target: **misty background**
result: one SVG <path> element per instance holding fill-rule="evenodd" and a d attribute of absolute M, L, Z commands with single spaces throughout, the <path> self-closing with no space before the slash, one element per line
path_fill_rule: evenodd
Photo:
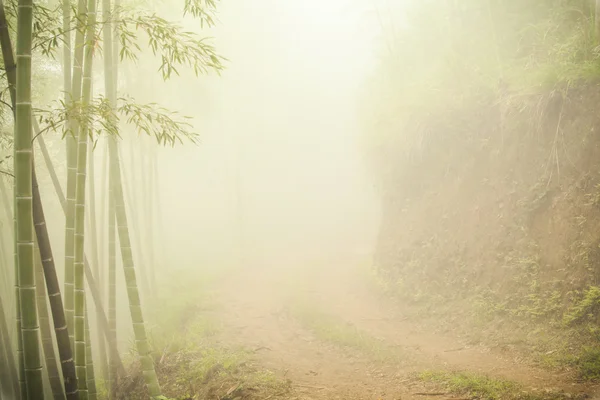
<path fill-rule="evenodd" d="M 377 225 L 378 202 L 365 172 L 358 145 L 359 123 L 358 94 L 377 56 L 376 38 L 379 26 L 372 4 L 360 6 L 348 0 L 288 2 L 263 0 L 255 2 L 225 2 L 219 10 L 219 25 L 209 34 L 216 36 L 215 45 L 230 61 L 222 76 L 191 80 L 193 73 L 174 79 L 159 90 L 153 90 L 156 96 L 169 96 L 169 107 L 194 117 L 194 124 L 202 138 L 199 146 L 188 145 L 160 149 L 161 200 L 165 213 L 164 229 L 171 260 L 180 260 L 186 267 L 199 261 L 217 262 L 230 254 L 238 222 L 236 170 L 239 159 L 243 228 L 247 260 L 254 262 L 281 261 L 283 256 L 295 261 L 359 247 L 368 248 L 372 246 Z M 190 21 L 187 29 L 199 24 Z"/>

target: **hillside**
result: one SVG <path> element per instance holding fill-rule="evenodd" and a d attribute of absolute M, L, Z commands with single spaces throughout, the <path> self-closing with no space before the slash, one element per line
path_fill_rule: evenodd
<path fill-rule="evenodd" d="M 461 332 L 476 342 L 520 349 L 544 366 L 577 370 L 580 378 L 600 379 L 600 343 L 598 334 L 600 311 L 600 116 L 596 108 L 600 98 L 598 49 L 594 35 L 590 5 L 583 1 L 534 2 L 501 1 L 478 5 L 467 2 L 462 6 L 448 6 L 439 13 L 450 20 L 461 19 L 461 28 L 435 33 L 416 24 L 399 36 L 398 49 L 433 43 L 422 56 L 400 63 L 394 50 L 382 60 L 380 70 L 386 74 L 369 88 L 372 104 L 364 129 L 368 160 L 382 199 L 382 223 L 374 262 L 377 278 L 382 287 L 409 309 L 445 329 Z M 415 22 L 428 5 L 412 9 Z"/>

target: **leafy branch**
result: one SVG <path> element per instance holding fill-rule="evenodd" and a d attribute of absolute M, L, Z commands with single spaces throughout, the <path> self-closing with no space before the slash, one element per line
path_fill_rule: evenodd
<path fill-rule="evenodd" d="M 128 58 L 137 61 L 137 54 L 131 49 L 142 50 L 136 40 L 137 36 L 131 27 L 145 32 L 148 38 L 148 44 L 155 56 L 159 51 L 162 62 L 159 69 L 164 79 L 169 79 L 173 73 L 179 75 L 178 66 L 183 65 L 192 68 L 197 76 L 202 73 L 206 73 L 210 70 L 220 73 L 224 69 L 223 62 L 227 60 L 217 54 L 213 45 L 207 42 L 211 38 L 199 38 L 192 32 L 183 31 L 182 27 L 153 14 L 122 19 L 118 25 L 118 34 L 121 47 L 120 55 L 121 59 Z M 211 0 L 195 0 L 199 1 L 213 1 Z"/>
<path fill-rule="evenodd" d="M 200 19 L 201 28 L 204 28 L 204 25 L 211 27 L 215 25 L 214 19 L 216 14 L 217 6 L 217 0 L 185 0 L 184 9 L 184 16 L 189 14 L 196 18 Z"/>
<path fill-rule="evenodd" d="M 190 117 L 180 117 L 177 112 L 167 110 L 155 103 L 151 103 L 143 105 L 134 102 L 126 98 L 119 99 L 123 104 L 117 108 L 118 113 L 125 118 L 127 123 L 135 126 L 139 132 L 143 132 L 150 136 L 154 136 L 159 144 L 171 144 L 172 147 L 177 141 L 183 145 L 183 137 L 189 140 L 193 143 L 197 143 L 198 135 L 190 130 L 193 126 L 189 123 Z"/>
<path fill-rule="evenodd" d="M 64 34 L 62 27 L 62 12 L 60 7 L 49 8 L 34 1 L 33 17 L 34 15 L 32 37 L 34 50 L 41 49 L 42 55 L 51 56 L 62 41 L 62 37 Z M 12 0 L 5 8 L 8 20 L 13 23 L 9 23 L 12 32 L 16 35 L 17 3 Z"/>
<path fill-rule="evenodd" d="M 224 69 L 223 62 L 227 60 L 216 53 L 215 47 L 209 42 L 212 38 L 200 38 L 193 32 L 184 31 L 180 25 L 166 20 L 154 14 L 150 15 L 133 15 L 131 11 L 122 10 L 124 14 L 131 13 L 129 17 L 119 18 L 108 17 L 103 21 L 97 22 L 101 29 L 106 29 L 104 25 L 113 23 L 117 25 L 118 35 L 121 47 L 120 57 L 137 60 L 137 52 L 142 51 L 138 41 L 137 31 L 141 31 L 146 34 L 149 46 L 155 55 L 159 54 L 161 59 L 160 72 L 165 80 L 170 78 L 173 73 L 179 75 L 178 67 L 184 65 L 192 68 L 196 75 L 207 73 L 211 70 L 219 73 Z M 36 3 L 34 13 L 33 47 L 40 50 L 45 56 L 54 56 L 57 49 L 64 41 L 65 31 L 62 26 L 62 8 L 58 6 L 52 9 Z M 184 15 L 189 14 L 200 19 L 201 25 L 214 26 L 218 0 L 185 0 Z M 7 16 L 15 22 L 17 14 L 16 2 L 12 1 L 7 8 Z M 76 30 L 78 25 L 78 14 L 75 9 L 72 14 L 69 32 Z M 96 44 L 101 42 L 96 38 Z"/>
<path fill-rule="evenodd" d="M 69 134 L 73 134 L 69 120 L 75 120 L 82 126 L 96 127 L 89 130 L 91 139 L 95 140 L 91 132 L 95 132 L 98 136 L 102 133 L 119 137 L 119 123 L 122 119 L 126 124 L 133 125 L 137 131 L 155 137 L 158 143 L 173 146 L 177 142 L 182 143 L 185 138 L 193 143 L 197 142 L 198 135 L 191 131 L 190 117 L 182 117 L 176 112 L 168 110 L 154 103 L 144 104 L 139 104 L 130 98 L 120 98 L 118 106 L 114 109 L 105 97 L 100 96 L 96 98 L 85 107 L 79 103 L 66 103 L 62 100 L 54 101 L 57 105 L 53 108 L 34 110 L 42 127 L 38 135 L 48 132 L 61 132 L 64 137 Z"/>

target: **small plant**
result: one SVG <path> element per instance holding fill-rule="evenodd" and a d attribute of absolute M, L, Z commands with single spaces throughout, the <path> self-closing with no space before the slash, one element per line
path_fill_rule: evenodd
<path fill-rule="evenodd" d="M 520 384 L 508 380 L 493 378 L 483 375 L 461 372 L 431 371 L 426 371 L 419 374 L 418 378 L 423 381 L 440 385 L 454 393 L 467 396 L 471 398 L 483 400 L 548 400 L 573 399 L 574 397 L 570 394 L 554 392 L 538 393 L 527 392 Z"/>
<path fill-rule="evenodd" d="M 439 383 L 445 386 L 453 392 L 470 395 L 476 398 L 494 400 L 504 398 L 508 395 L 520 390 L 518 385 L 513 382 L 490 378 L 482 375 L 454 372 L 425 371 L 419 375 L 419 378 L 424 381 Z"/>
<path fill-rule="evenodd" d="M 579 375 L 582 379 L 587 380 L 596 380 L 600 379 L 600 347 L 596 346 L 591 347 L 584 347 L 579 357 L 575 363 L 578 369 Z"/>
<path fill-rule="evenodd" d="M 563 320 L 566 325 L 572 325 L 593 317 L 597 313 L 600 302 L 600 287 L 596 286 L 590 286 L 584 293 L 582 298 L 572 307 L 570 311 L 566 313 Z"/>

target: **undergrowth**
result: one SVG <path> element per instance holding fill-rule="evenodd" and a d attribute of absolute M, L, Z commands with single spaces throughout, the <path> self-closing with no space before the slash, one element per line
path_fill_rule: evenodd
<path fill-rule="evenodd" d="M 487 400 L 550 400 L 575 399 L 580 398 L 571 394 L 559 392 L 545 391 L 538 393 L 525 390 L 522 386 L 515 382 L 501 379 L 493 378 L 483 375 L 460 372 L 434 371 L 426 371 L 418 374 L 418 379 L 435 384 L 452 393 L 469 397 L 474 399 Z"/>
<path fill-rule="evenodd" d="M 442 291 L 435 294 L 413 290 L 407 291 L 404 286 L 391 284 L 390 280 L 382 277 L 372 268 L 363 275 L 372 287 L 394 300 L 403 303 L 405 315 L 414 319 L 427 320 L 441 327 L 451 325 L 453 330 L 459 329 L 471 344 L 481 343 L 489 345 L 515 348 L 521 355 L 527 355 L 541 366 L 550 369 L 566 369 L 575 372 L 578 379 L 595 381 L 600 380 L 600 330 L 598 323 L 600 308 L 600 290 L 595 284 L 582 290 L 574 290 L 564 293 L 551 283 L 540 284 L 538 260 L 534 257 L 509 258 L 514 264 L 511 290 L 503 294 L 488 288 L 475 287 L 453 298 Z"/>
<path fill-rule="evenodd" d="M 173 281 L 163 286 L 171 290 L 166 292 L 178 294 L 166 296 L 157 302 L 150 333 L 156 370 L 164 395 L 170 399 L 186 399 L 221 400 L 279 398 L 290 391 L 289 383 L 276 377 L 274 373 L 263 369 L 253 363 L 252 352 L 244 348 L 235 348 L 229 347 L 219 341 L 221 326 L 214 312 L 219 307 L 210 296 L 210 288 L 222 275 L 198 275 L 189 275 L 178 281 Z M 131 400 L 146 400 L 148 396 L 143 381 L 140 366 L 133 350 L 129 358 L 128 376 L 119 383 L 120 398 Z"/>

